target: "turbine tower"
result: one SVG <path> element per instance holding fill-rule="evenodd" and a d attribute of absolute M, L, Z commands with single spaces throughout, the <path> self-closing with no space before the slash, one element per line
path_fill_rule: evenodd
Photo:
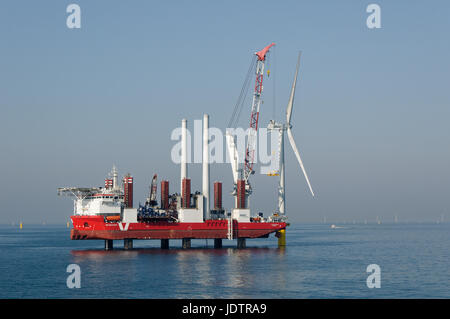
<path fill-rule="evenodd" d="M 294 140 L 291 129 L 291 118 L 294 100 L 296 85 L 300 63 L 301 52 L 299 52 L 296 70 L 286 111 L 286 123 L 281 123 L 271 120 L 268 125 L 268 129 L 278 133 L 279 149 L 278 147 L 279 166 L 277 171 L 269 173 L 270 176 L 279 176 L 278 197 L 278 211 L 282 218 L 285 218 L 285 167 L 284 144 L 285 139 L 284 134 L 286 131 L 291 146 L 296 156 L 306 180 L 310 191 L 314 198 L 314 193 L 307 174 L 300 156 L 300 154 Z"/>

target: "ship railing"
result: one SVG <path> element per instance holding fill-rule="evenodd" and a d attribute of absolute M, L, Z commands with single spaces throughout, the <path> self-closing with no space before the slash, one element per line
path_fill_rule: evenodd
<path fill-rule="evenodd" d="M 228 225 L 227 238 L 230 240 L 234 239 L 233 238 L 233 220 L 231 214 L 230 215 L 228 218 Z"/>

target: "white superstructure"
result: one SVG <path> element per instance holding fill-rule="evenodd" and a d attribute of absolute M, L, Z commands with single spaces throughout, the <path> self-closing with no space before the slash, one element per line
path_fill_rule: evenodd
<path fill-rule="evenodd" d="M 76 199 L 75 201 L 74 212 L 75 215 L 117 215 L 121 214 L 122 208 L 122 202 L 123 196 L 108 192 L 106 193 L 99 193 Z"/>
<path fill-rule="evenodd" d="M 124 194 L 122 189 L 118 184 L 117 171 L 114 166 L 111 173 L 112 179 L 112 185 L 109 187 L 90 188 L 70 187 L 58 188 L 58 195 L 74 196 L 74 215 L 90 216 L 99 215 L 107 216 L 114 215 L 120 215 L 123 211 Z"/>

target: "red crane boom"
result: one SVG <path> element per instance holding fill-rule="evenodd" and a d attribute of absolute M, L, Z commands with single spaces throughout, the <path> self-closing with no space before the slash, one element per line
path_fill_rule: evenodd
<path fill-rule="evenodd" d="M 261 101 L 261 97 L 263 89 L 263 82 L 264 66 L 267 54 L 269 50 L 276 43 L 272 43 L 260 51 L 255 53 L 257 57 L 256 74 L 254 90 L 251 113 L 250 124 L 250 128 L 248 136 L 248 142 L 246 150 L 245 157 L 243 176 L 244 180 L 248 183 L 248 178 L 253 172 L 253 167 L 255 154 L 257 133 L 258 126 L 259 112 Z"/>

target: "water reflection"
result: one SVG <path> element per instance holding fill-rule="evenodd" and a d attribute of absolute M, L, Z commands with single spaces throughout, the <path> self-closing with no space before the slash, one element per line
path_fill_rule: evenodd
<path fill-rule="evenodd" d="M 120 258 L 129 258 L 136 257 L 140 252 L 133 250 L 115 250 L 111 251 L 99 250 L 71 250 L 71 254 L 74 258 L 74 262 L 90 261 L 89 260 L 93 261 L 112 260 Z"/>
<path fill-rule="evenodd" d="M 87 259 L 93 258 L 95 259 L 104 257 L 108 258 L 111 256 L 133 256 L 150 254 L 155 255 L 170 255 L 189 256 L 189 255 L 197 257 L 201 255 L 222 256 L 226 255 L 227 256 L 235 255 L 242 256 L 271 253 L 270 254 L 278 255 L 281 258 L 286 254 L 286 248 L 256 247 L 251 247 L 243 249 L 231 248 L 230 247 L 218 249 L 210 248 L 192 248 L 188 249 L 176 248 L 165 249 L 155 248 L 151 248 L 134 248 L 129 250 L 117 249 L 107 251 L 103 249 L 75 249 L 71 250 L 72 256 Z"/>
<path fill-rule="evenodd" d="M 138 282 L 142 285 L 138 288 L 154 297 L 155 293 L 159 297 L 168 296 L 178 298 L 228 298 L 249 297 L 248 292 L 257 289 L 269 292 L 273 289 L 284 290 L 287 284 L 285 265 L 286 250 L 272 247 L 256 247 L 240 249 L 230 247 L 221 249 L 207 248 L 198 248 L 184 249 L 178 248 L 164 249 L 156 248 L 135 248 L 131 250 L 118 249 L 110 251 L 100 250 L 72 250 L 71 255 L 74 263 L 80 264 L 98 285 L 102 285 L 106 277 L 118 277 L 126 279 L 127 285 L 132 282 Z"/>

